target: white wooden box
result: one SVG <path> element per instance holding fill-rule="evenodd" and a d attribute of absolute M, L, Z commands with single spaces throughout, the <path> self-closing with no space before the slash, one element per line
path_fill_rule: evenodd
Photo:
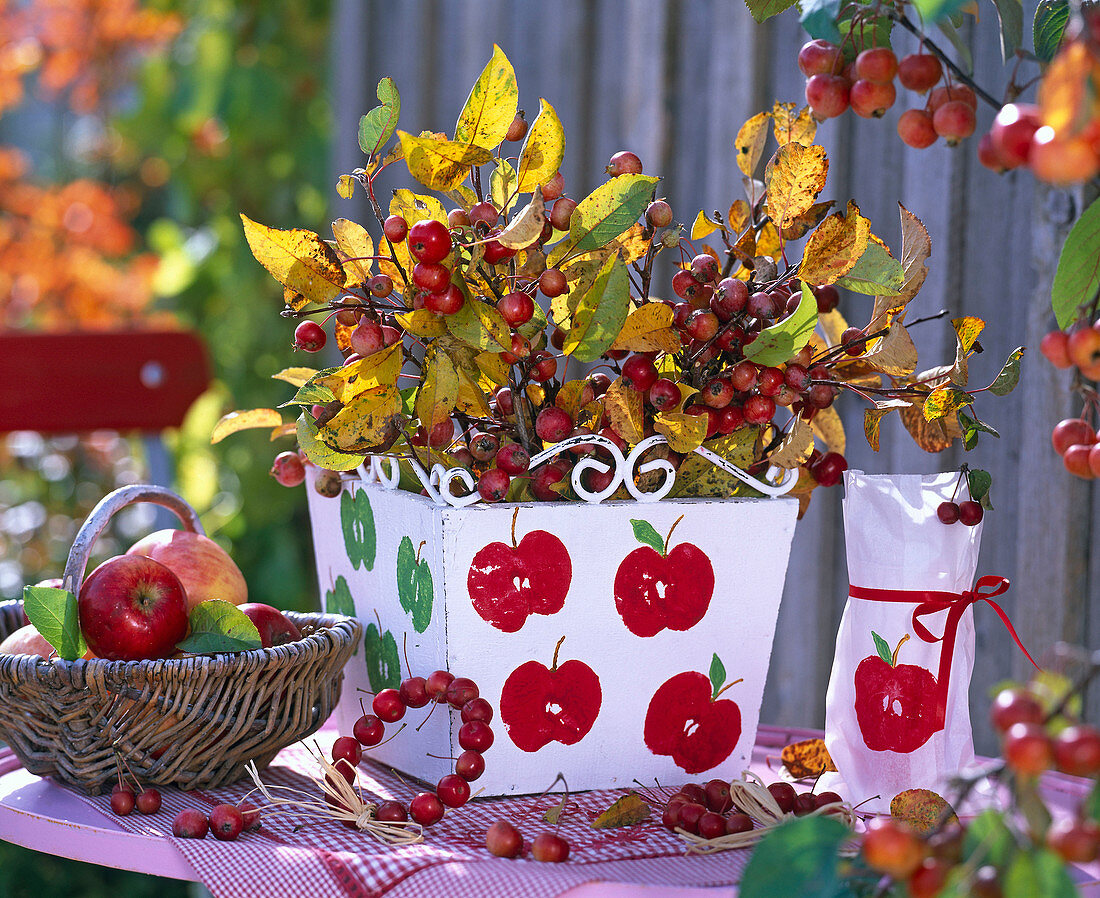
<path fill-rule="evenodd" d="M 307 489 L 320 583 L 327 610 L 356 613 L 367 629 L 364 643 L 348 663 L 335 722 L 342 734 L 350 733 L 377 688 L 396 685 L 410 673 L 424 677 L 438 668 L 474 680 L 493 707 L 494 745 L 485 753 L 486 771 L 472 786 L 486 795 L 541 793 L 561 771 L 571 790 L 628 786 L 633 780 L 674 784 L 739 776 L 752 752 L 797 509 L 794 499 L 567 502 L 451 508 L 408 492 L 352 481 L 334 500 Z M 431 785 L 452 771 L 461 721 L 459 712 L 442 703 L 417 734 L 431 704 L 404 716 L 413 726 L 367 754 Z"/>

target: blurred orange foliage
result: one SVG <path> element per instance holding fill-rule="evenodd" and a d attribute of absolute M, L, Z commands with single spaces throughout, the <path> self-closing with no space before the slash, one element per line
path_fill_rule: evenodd
<path fill-rule="evenodd" d="M 32 326 L 50 329 L 104 327 L 147 318 L 143 311 L 151 297 L 151 280 L 157 264 L 155 255 L 135 252 L 140 240 L 131 223 L 140 199 L 133 191 L 82 178 L 63 184 L 41 184 L 31 181 L 28 158 L 16 149 L 0 146 L 0 327 Z M 112 94 L 122 87 L 132 64 L 144 53 L 163 47 L 178 35 L 183 25 L 178 16 L 142 8 L 136 0 L 34 0 L 30 3 L 0 0 L 0 115 L 26 101 L 26 77 L 37 72 L 37 85 L 46 101 L 64 99 L 73 111 L 83 115 L 100 113 Z"/>

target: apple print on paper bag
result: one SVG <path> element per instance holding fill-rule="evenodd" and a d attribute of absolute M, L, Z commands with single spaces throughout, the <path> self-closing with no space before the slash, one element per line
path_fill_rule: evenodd
<path fill-rule="evenodd" d="M 855 707 L 858 724 L 865 743 L 873 751 L 891 751 L 907 755 L 924 745 L 933 734 L 944 729 L 945 722 L 945 705 L 938 681 L 931 672 L 916 665 L 897 664 L 897 656 L 908 635 L 903 636 L 894 652 L 879 634 L 872 632 L 877 654 L 863 659 L 854 673 Z"/>
<path fill-rule="evenodd" d="M 555 648 L 552 665 L 549 669 L 534 659 L 522 664 L 509 675 L 502 688 L 499 706 L 500 716 L 513 743 L 522 751 L 535 752 L 554 741 L 567 745 L 574 745 L 586 736 L 598 717 L 602 702 L 602 693 L 598 677 L 589 666 L 578 660 L 569 660 L 558 666 L 558 654 L 565 637 L 561 637 Z"/>
<path fill-rule="evenodd" d="M 412 540 L 407 536 L 403 536 L 400 542 L 397 554 L 397 589 L 400 606 L 411 616 L 414 629 L 418 633 L 424 633 L 431 621 L 434 596 L 434 590 L 431 572 L 426 560 L 420 561 L 420 554 L 427 542 L 422 540 L 418 549 L 414 550 Z"/>
<path fill-rule="evenodd" d="M 678 631 L 685 631 L 696 625 L 706 614 L 714 591 L 715 579 L 711 562 L 703 551 L 691 543 L 681 543 L 669 551 L 668 546 L 672 533 L 683 518 L 682 514 L 673 524 L 667 537 L 663 539 L 651 524 L 642 520 L 631 520 L 635 537 L 645 545 L 629 553 L 617 569 L 614 584 L 615 606 L 627 628 L 637 636 L 652 637 L 665 628 Z"/>
<path fill-rule="evenodd" d="M 341 575 L 336 578 L 332 589 L 325 592 L 325 612 L 339 614 L 351 617 L 355 617 L 354 601 L 345 576 Z M 353 655 L 358 655 L 358 644 L 353 651 Z"/>
<path fill-rule="evenodd" d="M 512 633 L 521 629 L 530 614 L 553 615 L 562 609 L 571 582 L 572 568 L 570 557 L 564 545 L 556 536 L 543 530 L 530 531 L 517 545 L 515 539 L 516 520 L 519 512 L 518 507 L 513 514 L 510 546 L 502 542 L 494 542 L 485 546 L 474 555 L 467 577 L 467 586 L 474 609 L 482 619 L 504 632 Z"/>
<path fill-rule="evenodd" d="M 712 660 L 709 678 L 700 672 L 690 671 L 677 674 L 660 686 L 649 703 L 644 724 L 644 743 L 654 754 L 670 756 L 675 764 L 689 774 L 697 774 L 715 768 L 731 755 L 741 737 L 741 713 L 737 703 L 728 699 L 719 699 L 720 694 L 742 679 L 724 685 L 726 671 L 716 653 Z"/>

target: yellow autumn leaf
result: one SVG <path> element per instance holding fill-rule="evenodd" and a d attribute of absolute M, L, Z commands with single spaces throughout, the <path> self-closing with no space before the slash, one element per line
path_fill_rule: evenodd
<path fill-rule="evenodd" d="M 620 797 L 591 823 L 592 829 L 601 829 L 635 825 L 642 822 L 650 816 L 652 808 L 637 792 L 630 792 Z"/>
<path fill-rule="evenodd" d="M 762 226 L 756 237 L 755 246 L 755 255 L 763 256 L 777 260 L 781 257 L 783 244 L 780 234 L 775 224 L 769 221 Z"/>
<path fill-rule="evenodd" d="M 252 254 L 281 284 L 312 302 L 325 303 L 339 295 L 345 283 L 345 273 L 336 252 L 316 233 L 302 229 L 281 230 L 262 225 L 241 214 L 245 235 Z"/>
<path fill-rule="evenodd" d="M 487 351 L 477 354 L 475 361 L 476 366 L 493 384 L 500 385 L 508 384 L 510 367 L 501 357 L 499 352 Z"/>
<path fill-rule="evenodd" d="M 840 312 L 834 309 L 823 313 L 819 313 L 818 321 L 825 336 L 826 342 L 830 348 L 839 344 L 843 333 L 849 326 L 848 322 Z"/>
<path fill-rule="evenodd" d="M 447 333 L 446 323 L 443 317 L 427 309 L 421 309 L 408 312 L 394 314 L 395 318 L 407 332 L 419 337 L 432 338 Z"/>
<path fill-rule="evenodd" d="M 371 257 L 375 255 L 373 240 L 367 230 L 356 222 L 345 218 L 340 218 L 331 223 L 338 251 L 343 255 L 343 265 L 346 277 L 345 287 L 362 286 L 369 281 L 372 273 L 373 261 Z"/>
<path fill-rule="evenodd" d="M 789 143 L 779 148 L 769 163 L 765 173 L 765 182 L 768 194 L 768 205 L 772 220 L 781 229 L 786 227 L 798 217 L 810 209 L 824 187 L 828 171 L 828 162 L 824 148 L 816 145 L 807 146 L 797 143 Z"/>
<path fill-rule="evenodd" d="M 707 434 L 709 418 L 707 415 L 693 415 L 680 411 L 663 412 L 656 415 L 654 421 L 654 430 L 663 435 L 672 449 L 680 453 L 691 453 L 702 444 Z"/>
<path fill-rule="evenodd" d="M 762 112 L 753 116 L 741 126 L 735 139 L 735 147 L 737 154 L 737 164 L 742 173 L 751 178 L 762 155 L 768 132 L 767 127 L 770 114 Z"/>
<path fill-rule="evenodd" d="M 830 215 L 812 232 L 805 247 L 799 276 L 808 283 L 815 285 L 831 284 L 851 270 L 867 248 L 870 232 L 870 222 L 860 214 L 859 208 L 853 201 L 849 201 L 846 212 Z"/>
<path fill-rule="evenodd" d="M 494 43 L 493 54 L 473 86 L 457 121 L 455 131 L 455 142 L 467 144 L 490 151 L 503 141 L 508 129 L 515 117 L 518 105 L 519 93 L 513 66 L 499 46 Z"/>
<path fill-rule="evenodd" d="M 644 438 L 644 423 L 643 402 L 641 393 L 626 385 L 620 376 L 611 384 L 603 396 L 603 403 L 609 418 L 611 426 L 615 433 L 632 446 Z"/>
<path fill-rule="evenodd" d="M 791 427 L 777 448 L 767 458 L 768 463 L 781 468 L 790 469 L 798 467 L 810 457 L 814 448 L 814 432 L 810 425 L 800 415 L 793 418 Z"/>
<path fill-rule="evenodd" d="M 458 398 L 459 390 L 459 378 L 454 365 L 445 352 L 430 350 L 425 358 L 422 379 L 416 394 L 415 409 L 417 416 L 424 427 L 428 430 L 450 417 Z"/>
<path fill-rule="evenodd" d="M 742 199 L 737 199 L 731 205 L 727 213 L 727 223 L 734 233 L 738 234 L 746 229 L 751 221 L 751 210 L 747 202 Z"/>
<path fill-rule="evenodd" d="M 808 106 L 804 107 L 796 113 L 796 103 L 782 103 L 776 102 L 772 112 L 774 133 L 777 141 L 780 146 L 793 142 L 808 146 L 812 143 L 816 135 L 817 123 Z"/>
<path fill-rule="evenodd" d="M 576 422 L 582 392 L 585 388 L 585 382 L 579 379 L 565 381 L 554 400 L 554 404 L 565 412 Z"/>
<path fill-rule="evenodd" d="M 546 221 L 545 206 L 540 188 L 536 188 L 531 200 L 507 225 L 495 238 L 501 245 L 511 249 L 523 249 L 536 242 L 541 235 Z"/>
<path fill-rule="evenodd" d="M 544 99 L 540 99 L 540 112 L 530 127 L 520 154 L 518 172 L 518 188 L 520 192 L 531 192 L 537 186 L 546 184 L 558 171 L 564 157 L 565 137 L 561 123 L 553 106 Z"/>
<path fill-rule="evenodd" d="M 720 226 L 709 218 L 703 210 L 700 210 L 693 224 L 690 235 L 690 239 L 695 240 L 701 239 L 718 230 Z"/>
<path fill-rule="evenodd" d="M 276 374 L 272 375 L 272 379 L 280 380 L 290 384 L 296 387 L 300 387 L 318 373 L 317 369 L 306 367 L 293 367 L 282 370 Z"/>
<path fill-rule="evenodd" d="M 402 398 L 396 386 L 379 386 L 358 395 L 324 426 L 319 429 L 319 436 L 324 443 L 343 452 L 363 454 L 383 451 L 391 446 L 402 432 L 405 422 Z"/>
<path fill-rule="evenodd" d="M 814 433 L 825 444 L 826 449 L 843 455 L 846 451 L 846 437 L 843 423 L 835 407 L 831 406 L 817 411 L 810 423 Z"/>
<path fill-rule="evenodd" d="M 397 134 L 400 141 L 410 173 L 429 189 L 443 191 L 454 189 L 466 178 L 471 167 L 483 164 L 491 160 L 492 156 L 488 150 L 474 145 L 444 139 L 420 137 L 398 130 Z"/>
<path fill-rule="evenodd" d="M 485 392 L 466 370 L 456 366 L 455 370 L 458 380 L 458 393 L 454 407 L 460 412 L 477 417 L 491 417 L 492 413 Z"/>
<path fill-rule="evenodd" d="M 282 423 L 282 417 L 278 410 L 272 409 L 253 409 L 242 411 L 234 411 L 222 416 L 212 429 L 210 443 L 215 444 L 232 434 L 247 429 L 268 428 L 279 427 Z"/>
<path fill-rule="evenodd" d="M 356 361 L 352 364 L 341 367 L 317 381 L 319 385 L 328 388 L 339 401 L 346 404 L 361 393 L 387 386 L 395 386 L 404 362 L 401 341 Z"/>
<path fill-rule="evenodd" d="M 900 292 L 896 296 L 880 295 L 876 297 L 868 331 L 877 330 L 890 323 L 903 312 L 906 306 L 919 292 L 928 274 L 926 262 L 931 255 L 931 242 L 927 230 L 919 219 L 899 203 L 901 221 L 902 243 L 901 263 L 905 278 Z"/>
<path fill-rule="evenodd" d="M 895 377 L 904 377 L 913 373 L 918 362 L 918 353 L 912 339 L 902 324 L 895 321 L 884 336 L 878 340 L 862 358 L 864 362 L 874 370 Z"/>
<path fill-rule="evenodd" d="M 649 302 L 640 306 L 629 314 L 611 348 L 615 350 L 628 350 L 634 352 L 649 352 L 653 351 L 676 352 L 681 348 L 679 333 L 672 328 L 673 312 L 672 308 L 663 302 Z"/>
<path fill-rule="evenodd" d="M 435 220 L 447 224 L 447 210 L 439 199 L 428 194 L 418 194 L 406 188 L 394 189 L 389 206 L 389 214 L 401 216 L 410 227 L 417 222 L 425 220 Z"/>
<path fill-rule="evenodd" d="M 953 411 L 941 418 L 929 421 L 924 414 L 924 397 L 913 397 L 909 405 L 898 410 L 903 424 L 920 448 L 927 452 L 939 452 L 948 448 L 954 440 L 963 436 L 958 420 L 957 412 Z"/>
<path fill-rule="evenodd" d="M 340 176 L 338 180 L 336 189 L 339 196 L 344 199 L 352 199 L 354 194 L 356 179 L 350 175 L 345 174 Z"/>

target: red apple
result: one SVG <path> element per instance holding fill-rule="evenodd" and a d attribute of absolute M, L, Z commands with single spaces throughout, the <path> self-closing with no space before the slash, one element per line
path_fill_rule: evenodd
<path fill-rule="evenodd" d="M 28 624 L 12 632 L 0 644 L 0 654 L 17 654 L 36 655 L 47 660 L 55 655 L 55 650 L 37 630 L 33 625 Z"/>
<path fill-rule="evenodd" d="M 141 660 L 167 657 L 175 651 L 175 646 L 186 636 L 188 625 L 188 608 L 186 595 L 178 577 L 166 566 L 146 556 L 130 554 L 111 558 L 101 564 L 85 579 L 78 596 L 79 624 L 91 651 L 99 657 L 111 660 Z"/>
<path fill-rule="evenodd" d="M 267 648 L 282 645 L 302 639 L 299 628 L 277 609 L 269 605 L 261 603 L 243 603 L 237 607 L 256 625 L 260 635 L 262 647 Z"/>
<path fill-rule="evenodd" d="M 523 751 L 535 752 L 554 740 L 568 746 L 577 743 L 590 731 L 599 713 L 602 702 L 602 693 L 597 675 L 580 660 L 570 660 L 558 666 L 556 657 L 551 669 L 534 660 L 524 663 L 509 675 L 502 689 L 499 708 L 500 716 L 513 743 Z"/>
<path fill-rule="evenodd" d="M 877 654 L 861 660 L 854 673 L 855 707 L 858 725 L 865 743 L 873 751 L 890 751 L 906 754 L 919 749 L 934 733 L 943 729 L 945 721 L 945 699 L 936 678 L 930 671 L 915 665 L 893 664 Z"/>
<path fill-rule="evenodd" d="M 165 529 L 147 535 L 132 546 L 125 554 L 150 557 L 171 569 L 183 585 L 189 610 L 206 600 L 219 599 L 238 605 L 247 601 L 247 587 L 243 574 L 225 550 L 210 538 L 190 531 Z"/>
<path fill-rule="evenodd" d="M 712 700 L 712 684 L 708 677 L 698 671 L 687 671 L 673 676 L 658 688 L 648 706 L 644 727 L 644 743 L 654 754 L 671 756 L 674 763 L 688 774 L 696 774 L 715 768 L 732 753 L 741 735 L 741 714 L 738 705 L 730 699 Z"/>
<path fill-rule="evenodd" d="M 483 547 L 474 556 L 468 575 L 467 584 L 473 607 L 481 617 L 493 626 L 505 632 L 516 632 L 523 626 L 530 614 L 554 614 L 562 609 L 571 580 L 571 561 L 566 548 L 557 537 L 545 531 L 536 530 L 528 533 L 515 547 L 496 541 Z"/>
<path fill-rule="evenodd" d="M 648 544 L 632 551 L 620 564 L 615 576 L 614 589 L 616 608 L 628 629 L 637 636 L 651 637 L 667 627 L 672 630 L 685 631 L 696 625 L 706 614 L 713 594 L 715 579 L 711 562 L 704 552 L 691 543 L 680 543 L 665 555 Z"/>

